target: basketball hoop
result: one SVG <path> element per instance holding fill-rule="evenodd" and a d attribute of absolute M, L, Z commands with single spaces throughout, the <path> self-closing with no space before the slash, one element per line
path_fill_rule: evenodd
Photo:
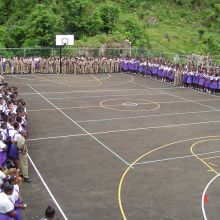
<path fill-rule="evenodd" d="M 62 74 L 62 60 L 61 62 L 62 56 L 62 46 L 67 46 L 65 45 L 69 46 L 74 45 L 74 35 L 56 35 L 56 46 L 59 46 L 60 48 L 60 74 Z"/>

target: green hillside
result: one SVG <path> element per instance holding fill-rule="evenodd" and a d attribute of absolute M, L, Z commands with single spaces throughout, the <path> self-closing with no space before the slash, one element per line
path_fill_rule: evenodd
<path fill-rule="evenodd" d="M 50 47 L 55 45 L 54 39 L 56 34 L 74 34 L 76 38 L 76 46 L 98 47 L 105 42 L 110 47 L 115 47 L 126 38 L 129 39 L 134 47 L 143 47 L 158 51 L 184 53 L 208 53 L 217 54 L 220 50 L 220 5 L 219 0 L 118 0 L 112 1 L 108 0 L 104 1 L 98 0 L 21 0 L 0 0 L 0 47 Z"/>

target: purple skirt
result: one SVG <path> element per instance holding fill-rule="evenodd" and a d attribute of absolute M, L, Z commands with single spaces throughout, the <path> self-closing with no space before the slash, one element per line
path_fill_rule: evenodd
<path fill-rule="evenodd" d="M 18 208 L 13 209 L 16 211 L 17 215 L 15 219 L 16 220 L 21 220 L 21 210 L 22 209 Z M 21 204 L 20 199 L 16 201 L 15 204 L 20 205 Z"/>
<path fill-rule="evenodd" d="M 213 89 L 218 89 L 218 82 L 216 81 L 212 81 L 214 82 L 210 83 L 210 88 Z"/>
<path fill-rule="evenodd" d="M 13 220 L 15 219 L 10 217 L 6 214 L 1 214 L 0 212 L 0 219 L 3 220 Z"/>
<path fill-rule="evenodd" d="M 19 159 L 19 153 L 14 144 L 11 144 L 8 155 L 9 158 L 14 159 Z"/>
<path fill-rule="evenodd" d="M 175 73 L 171 72 L 168 77 L 172 82 L 174 79 L 174 74 Z"/>
<path fill-rule="evenodd" d="M 210 84 L 210 80 L 206 80 L 204 84 L 204 87 L 207 88 L 208 88 Z"/>
<path fill-rule="evenodd" d="M 182 80 L 183 83 L 186 83 L 187 81 L 187 77 L 189 77 L 185 74 L 184 73 Z"/>
<path fill-rule="evenodd" d="M 0 166 L 4 167 L 5 165 L 5 164 L 7 157 L 7 153 L 5 152 L 0 152 Z"/>
<path fill-rule="evenodd" d="M 200 78 L 201 77 L 197 76 L 195 77 L 194 78 L 194 83 L 197 85 L 199 85 Z"/>
<path fill-rule="evenodd" d="M 159 70 L 158 72 L 158 76 L 161 77 L 163 76 L 163 70 Z"/>
<path fill-rule="evenodd" d="M 189 84 L 191 84 L 193 81 L 193 77 L 191 76 L 187 76 L 187 81 L 185 81 Z"/>
<path fill-rule="evenodd" d="M 205 78 L 200 78 L 199 83 L 200 86 L 204 86 L 205 80 L 206 82 Z"/>
<path fill-rule="evenodd" d="M 144 66 L 140 66 L 139 69 L 139 71 L 141 74 L 144 70 Z"/>

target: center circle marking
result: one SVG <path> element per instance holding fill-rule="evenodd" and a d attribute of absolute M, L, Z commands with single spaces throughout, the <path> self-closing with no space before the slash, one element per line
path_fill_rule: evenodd
<path fill-rule="evenodd" d="M 159 103 L 143 99 L 135 99 L 123 98 L 120 98 L 116 99 L 110 99 L 104 100 L 100 102 L 100 106 L 107 109 L 118 111 L 136 112 L 151 111 L 156 110 L 160 108 L 160 104 Z M 135 106 L 135 110 L 134 108 Z"/>
<path fill-rule="evenodd" d="M 136 103 L 126 102 L 121 104 L 123 106 L 135 107 L 139 105 Z"/>

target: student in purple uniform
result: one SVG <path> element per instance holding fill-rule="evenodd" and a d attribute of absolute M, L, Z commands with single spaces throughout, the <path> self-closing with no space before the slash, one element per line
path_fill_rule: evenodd
<path fill-rule="evenodd" d="M 21 136 L 19 132 L 19 123 L 15 122 L 13 125 L 14 127 L 14 131 L 11 132 L 11 142 L 10 149 L 8 155 L 9 158 L 14 162 L 15 168 L 19 169 L 19 153 L 17 148 L 16 147 L 17 141 L 20 136 Z"/>
<path fill-rule="evenodd" d="M 211 92 L 211 93 L 216 94 L 218 89 L 218 76 L 216 72 L 215 75 L 211 77 L 210 81 L 211 80 L 209 87 Z"/>

